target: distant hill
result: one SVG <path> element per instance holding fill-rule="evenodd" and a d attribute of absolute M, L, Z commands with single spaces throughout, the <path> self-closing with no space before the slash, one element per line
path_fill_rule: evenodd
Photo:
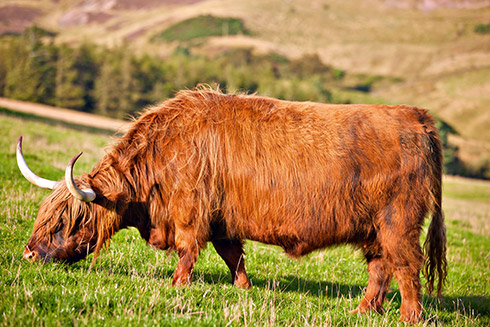
<path fill-rule="evenodd" d="M 233 48 L 253 48 L 256 53 L 273 52 L 292 58 L 298 58 L 306 54 L 317 54 L 325 64 L 353 73 L 388 76 L 392 77 L 393 83 L 385 83 L 368 90 L 372 96 L 393 103 L 407 103 L 430 109 L 453 126 L 461 136 L 453 141 L 460 145 L 461 155 L 472 160 L 490 160 L 490 26 L 490 0 L 296 0 L 141 0 L 137 1 L 125 0 L 17 0 L 0 3 L 0 33 L 16 33 L 33 23 L 57 33 L 56 41 L 72 44 L 88 41 L 106 45 L 125 44 L 135 53 L 150 53 L 164 57 L 171 53 L 178 47 L 184 47 L 193 53 L 215 55 Z M 221 26 L 222 33 L 214 36 L 169 41 L 156 37 L 184 20 L 206 15 L 240 20 L 248 33 L 228 33 L 225 25 Z"/>
<path fill-rule="evenodd" d="M 477 9 L 484 8 L 490 6 L 490 0 L 384 0 L 384 3 L 388 6 L 399 8 L 412 9 L 416 9 L 424 11 L 428 11 L 445 8 L 454 9 Z"/>

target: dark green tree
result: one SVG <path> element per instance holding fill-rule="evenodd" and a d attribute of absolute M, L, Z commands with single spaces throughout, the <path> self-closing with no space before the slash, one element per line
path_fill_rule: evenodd
<path fill-rule="evenodd" d="M 449 134 L 457 134 L 457 131 L 450 125 L 444 121 L 439 118 L 436 118 L 436 127 L 438 128 L 441 141 L 443 148 L 443 157 L 444 169 L 445 173 L 455 175 L 460 175 L 464 173 L 464 168 L 462 163 L 459 157 L 459 147 L 449 142 Z"/>
<path fill-rule="evenodd" d="M 46 103 L 53 103 L 54 98 L 55 72 L 55 61 L 56 49 L 54 45 L 48 41 L 46 46 L 42 40 L 47 34 L 34 26 L 25 30 L 20 38 L 15 38 L 8 40 L 2 51 L 3 63 L 5 71 L 3 85 L 3 94 L 7 97 L 22 100 Z"/>
<path fill-rule="evenodd" d="M 58 53 L 56 65 L 55 105 L 59 107 L 64 107 L 76 109 L 82 109 L 85 104 L 83 96 L 84 92 L 83 86 L 79 84 L 78 72 L 75 67 L 76 59 L 77 59 L 74 55 L 74 51 L 65 45 L 58 48 Z"/>
<path fill-rule="evenodd" d="M 128 115 L 140 110 L 137 106 L 140 98 L 140 86 L 139 81 L 135 78 L 137 69 L 135 60 L 125 48 L 121 47 L 120 48 L 106 52 L 102 61 L 99 73 L 95 80 L 94 93 L 95 100 L 97 101 L 96 108 L 96 112 L 102 114 L 124 119 Z"/>
<path fill-rule="evenodd" d="M 99 73 L 101 59 L 96 47 L 93 45 L 88 43 L 84 43 L 74 51 L 75 62 L 73 66 L 77 73 L 77 83 L 84 91 L 82 96 L 84 104 L 83 108 L 79 109 L 89 112 L 94 112 L 96 105 L 96 101 L 94 93 L 95 85 L 95 81 Z"/>

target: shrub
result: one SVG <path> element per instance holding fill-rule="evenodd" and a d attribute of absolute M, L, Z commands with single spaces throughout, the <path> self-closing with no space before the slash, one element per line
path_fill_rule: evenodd
<path fill-rule="evenodd" d="M 155 39 L 162 39 L 169 42 L 172 41 L 187 41 L 198 38 L 213 36 L 219 36 L 243 34 L 249 34 L 245 27 L 243 22 L 241 19 L 228 17 L 215 17 L 211 15 L 204 15 L 202 16 L 194 17 L 180 22 L 168 28 L 154 38 Z"/>
<path fill-rule="evenodd" d="M 475 26 L 474 31 L 475 33 L 482 34 L 489 34 L 490 32 L 490 23 L 488 24 L 479 24 Z"/>

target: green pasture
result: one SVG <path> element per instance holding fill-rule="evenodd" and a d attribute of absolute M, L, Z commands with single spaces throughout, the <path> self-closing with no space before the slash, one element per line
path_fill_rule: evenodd
<path fill-rule="evenodd" d="M 104 152 L 104 147 L 114 141 L 108 134 L 39 120 L 2 111 L 0 115 L 0 326 L 173 326 L 177 325 L 218 326 L 396 326 L 401 302 L 398 285 L 394 281 L 385 306 L 386 314 L 349 315 L 348 311 L 354 309 L 362 298 L 368 277 L 361 254 L 347 245 L 316 252 L 299 260 L 290 259 L 277 247 L 251 242 L 246 243 L 246 266 L 253 285 L 249 291 L 232 287 L 228 269 L 211 245 L 202 252 L 195 269 L 193 284 L 188 287 L 171 287 L 172 274 L 177 262 L 176 254 L 155 250 L 146 245 L 134 229 L 117 232 L 108 249 L 102 252 L 93 270 L 89 272 L 90 259 L 73 265 L 55 263 L 43 264 L 30 264 L 22 258 L 23 249 L 28 240 L 41 200 L 50 192 L 33 186 L 22 177 L 16 165 L 15 146 L 19 136 L 23 135 L 25 160 L 38 175 L 52 179 L 62 179 L 64 168 L 73 155 L 84 150 L 84 154 L 77 162 L 76 175 L 88 170 Z M 424 326 L 490 326 L 490 183 L 447 177 L 444 182 L 444 204 L 447 222 L 449 274 L 444 298 L 440 300 L 423 294 Z"/>

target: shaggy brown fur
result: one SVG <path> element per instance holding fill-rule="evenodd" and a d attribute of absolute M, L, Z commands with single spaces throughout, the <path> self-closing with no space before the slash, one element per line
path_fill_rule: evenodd
<path fill-rule="evenodd" d="M 336 105 L 290 102 L 255 96 L 223 94 L 208 90 L 180 91 L 175 98 L 145 112 L 90 173 L 83 176 L 77 183 L 89 185 L 97 194 L 95 201 L 87 204 L 71 197 L 63 184 L 43 203 L 29 245 L 29 249 L 39 249 L 41 257 L 77 260 L 93 250 L 97 253 L 106 241 L 119 229 L 131 226 L 138 228 L 143 238 L 159 249 L 177 249 L 179 260 L 173 281 L 175 285 L 188 283 L 199 252 L 210 241 L 229 267 L 236 285 L 247 288 L 251 285 L 245 271 L 242 244 L 245 239 L 282 246 L 290 256 L 297 257 L 334 244 L 348 243 L 362 248 L 368 265 L 369 281 L 365 296 L 354 312 L 380 311 L 393 274 L 399 284 L 402 298 L 401 319 L 412 323 L 421 318 L 420 273 L 424 259 L 419 239 L 425 216 L 431 211 L 432 219 L 425 244 L 427 284 L 431 292 L 438 275 L 437 292 L 440 293 L 446 276 L 446 238 L 441 203 L 441 143 L 432 119 L 425 110 L 406 106 L 364 105 Z M 49 243 L 54 237 L 56 244 Z"/>

